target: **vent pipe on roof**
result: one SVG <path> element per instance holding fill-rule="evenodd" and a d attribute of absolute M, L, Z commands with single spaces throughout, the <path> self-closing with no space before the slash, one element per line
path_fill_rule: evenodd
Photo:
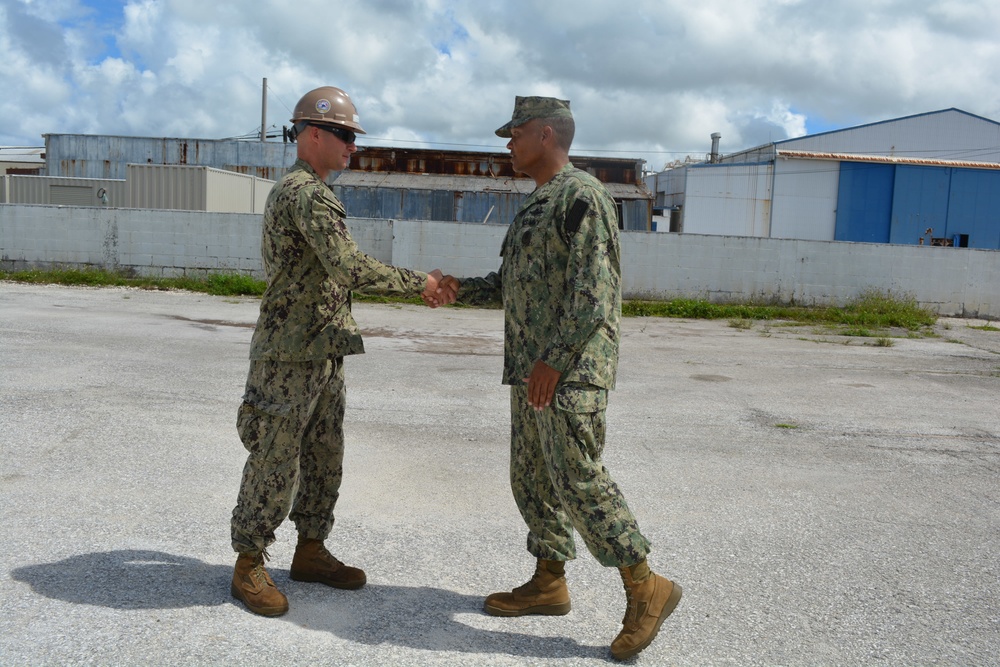
<path fill-rule="evenodd" d="M 262 84 L 262 102 L 261 121 L 260 142 L 266 142 L 266 123 L 267 101 L 267 78 L 265 77 Z"/>
<path fill-rule="evenodd" d="M 710 135 L 712 140 L 711 149 L 709 160 L 710 163 L 718 163 L 720 158 L 719 153 L 719 144 L 721 137 L 721 133 L 715 132 Z"/>

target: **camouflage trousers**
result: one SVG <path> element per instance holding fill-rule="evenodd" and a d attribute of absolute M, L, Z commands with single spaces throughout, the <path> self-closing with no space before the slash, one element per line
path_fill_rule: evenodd
<path fill-rule="evenodd" d="M 568 560 L 576 557 L 573 533 L 574 527 L 594 557 L 604 566 L 617 567 L 634 564 L 645 558 L 650 549 L 650 543 L 641 533 L 624 497 L 601 460 L 605 439 L 605 413 L 608 391 L 588 385 L 558 385 L 552 406 L 538 412 L 527 403 L 527 386 L 511 386 L 511 437 L 510 476 L 513 495 L 528 529 L 527 548 L 534 557 L 550 560 Z"/>
<path fill-rule="evenodd" d="M 274 541 L 276 529 L 288 515 L 293 520 L 301 537 L 324 540 L 333 528 L 335 507 L 341 485 L 344 442 L 342 429 L 346 397 L 342 357 L 332 360 L 301 362 L 285 362 L 269 360 L 252 360 L 242 404 L 238 410 L 237 429 L 248 455 L 231 524 L 232 544 L 237 553 L 260 552 Z"/>

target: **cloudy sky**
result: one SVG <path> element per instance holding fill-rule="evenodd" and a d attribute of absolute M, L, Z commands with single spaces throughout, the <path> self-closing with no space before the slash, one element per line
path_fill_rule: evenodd
<path fill-rule="evenodd" d="M 642 158 L 652 170 L 689 155 L 700 160 L 710 148 L 710 133 L 720 132 L 725 153 L 785 138 L 952 107 L 1000 121 L 1000 2 L 989 0 L 270 0 L 0 0 L 0 146 L 41 146 L 46 132 L 216 139 L 255 134 L 260 128 L 263 79 L 267 79 L 268 127 L 279 132 L 301 94 L 320 85 L 338 85 L 353 96 L 368 134 L 359 144 L 502 151 L 505 142 L 492 132 L 510 117 L 514 95 L 549 95 L 571 100 L 578 124 L 574 153 Z"/>

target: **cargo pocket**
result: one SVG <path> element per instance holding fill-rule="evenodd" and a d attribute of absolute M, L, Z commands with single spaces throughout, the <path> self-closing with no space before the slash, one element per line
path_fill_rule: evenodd
<path fill-rule="evenodd" d="M 286 421 L 291 411 L 291 405 L 261 401 L 251 402 L 252 399 L 245 398 L 238 411 L 237 430 L 243 445 L 252 456 L 266 460 L 273 460 L 281 457 L 281 452 L 275 452 L 274 445 L 279 433 L 287 428 Z"/>
<path fill-rule="evenodd" d="M 566 444 L 573 443 L 581 455 L 570 457 L 569 452 L 563 453 L 566 457 L 575 459 L 576 473 L 582 479 L 591 477 L 590 467 L 602 457 L 606 433 L 605 410 L 607 406 L 608 390 L 593 385 L 574 383 L 557 386 L 553 403 L 561 416 L 563 435 L 566 439 Z"/>

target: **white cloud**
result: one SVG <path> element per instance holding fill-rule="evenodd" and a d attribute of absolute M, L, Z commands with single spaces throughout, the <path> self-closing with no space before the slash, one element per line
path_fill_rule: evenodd
<path fill-rule="evenodd" d="M 115 16 L 97 16 L 80 0 L 0 0 L 0 87 L 0 144 L 38 144 L 44 132 L 75 132 L 218 138 L 254 132 L 260 121 L 261 79 L 268 79 L 269 125 L 285 125 L 298 96 L 318 85 L 339 85 L 355 98 L 364 125 L 372 138 L 469 144 L 501 150 L 505 142 L 491 133 L 508 118 L 516 94 L 546 94 L 571 99 L 578 119 L 578 151 L 629 150 L 653 164 L 708 152 L 711 132 L 721 131 L 725 153 L 801 134 L 818 124 L 823 129 L 953 107 L 1000 120 L 1000 32 L 1000 5 L 992 0 L 839 0 L 835 3 L 791 0 L 637 0 L 626 4 L 595 0 L 437 0 L 416 3 L 405 0 L 304 0 L 291 4 L 276 0 L 128 0 Z"/>

